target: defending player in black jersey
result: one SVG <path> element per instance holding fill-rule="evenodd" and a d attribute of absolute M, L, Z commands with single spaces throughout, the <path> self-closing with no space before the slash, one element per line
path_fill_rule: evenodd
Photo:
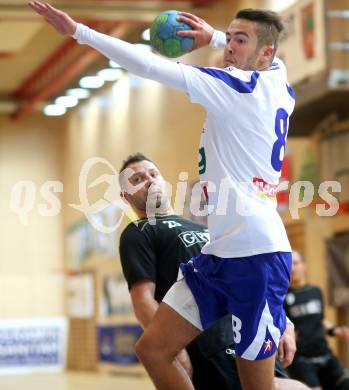
<path fill-rule="evenodd" d="M 180 262 L 186 262 L 199 253 L 201 248 L 208 239 L 208 235 L 206 227 L 199 225 L 174 214 L 164 189 L 166 185 L 157 166 L 140 153 L 127 158 L 121 169 L 130 168 L 135 172 L 129 177 L 129 183 L 120 182 L 123 197 L 129 203 L 140 219 L 128 225 L 121 235 L 120 244 L 120 255 L 124 274 L 129 287 L 136 316 L 143 327 L 147 327 L 155 313 L 160 302 L 177 277 Z M 187 371 L 192 374 L 195 390 L 210 390 L 214 388 L 222 390 L 240 390 L 241 388 L 233 356 L 233 337 L 231 329 L 231 319 L 227 317 L 219 322 L 199 336 L 188 348 L 190 360 L 184 350 L 178 358 Z M 303 385 L 294 381 L 282 378 L 284 372 L 277 362 L 275 384 L 277 389 L 286 390 L 306 389 Z M 288 330 L 282 339 L 281 346 L 285 347 L 284 356 L 286 365 L 292 358 L 292 326 Z M 150 203 L 158 207 L 155 219 L 147 219 L 147 207 Z M 125 190 L 128 185 L 142 187 L 132 195 Z"/>
<path fill-rule="evenodd" d="M 297 345 L 297 349 L 293 363 L 289 368 L 291 376 L 304 382 L 314 390 L 345 390 L 349 389 L 349 378 L 348 374 L 341 366 L 337 359 L 331 351 L 326 340 L 325 334 L 349 340 L 349 330 L 347 327 L 329 326 L 325 323 L 324 318 L 323 300 L 321 290 L 316 286 L 310 285 L 305 282 L 305 265 L 299 253 L 293 251 L 293 262 L 291 278 L 291 287 L 286 297 L 285 305 L 286 313 L 295 325 Z"/>

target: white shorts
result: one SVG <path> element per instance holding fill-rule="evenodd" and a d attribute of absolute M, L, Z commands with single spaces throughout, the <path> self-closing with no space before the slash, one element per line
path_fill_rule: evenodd
<path fill-rule="evenodd" d="M 167 304 L 180 315 L 197 328 L 203 332 L 203 327 L 200 318 L 199 310 L 193 295 L 187 284 L 181 271 L 179 272 L 177 280 L 168 291 L 162 301 Z"/>

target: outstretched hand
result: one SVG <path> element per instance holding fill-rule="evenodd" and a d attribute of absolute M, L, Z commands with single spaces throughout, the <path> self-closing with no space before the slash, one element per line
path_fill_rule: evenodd
<path fill-rule="evenodd" d="M 192 27 L 192 30 L 185 30 L 179 31 L 176 33 L 180 36 L 194 38 L 194 45 L 193 50 L 203 47 L 209 44 L 212 38 L 214 31 L 213 27 L 206 22 L 202 19 L 190 13 L 184 12 L 180 12 L 179 16 L 177 17 L 177 21 L 185 23 L 191 27 Z"/>
<path fill-rule="evenodd" d="M 77 23 L 67 14 L 53 7 L 47 3 L 43 3 L 38 1 L 30 1 L 28 4 L 31 8 L 45 19 L 49 23 L 56 29 L 56 31 L 64 35 L 73 35 L 75 32 L 77 27 Z"/>

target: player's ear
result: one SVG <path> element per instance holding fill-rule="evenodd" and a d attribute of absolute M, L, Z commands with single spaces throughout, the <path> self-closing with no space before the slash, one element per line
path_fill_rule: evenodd
<path fill-rule="evenodd" d="M 266 45 L 263 50 L 263 57 L 264 57 L 266 61 L 270 61 L 270 63 L 274 53 L 274 46 L 270 44 L 271 45 Z"/>
<path fill-rule="evenodd" d="M 121 199 L 127 204 L 130 204 L 129 198 L 130 200 L 130 195 L 125 191 L 121 191 L 120 194 Z"/>
<path fill-rule="evenodd" d="M 121 191 L 120 194 L 121 199 L 126 203 L 128 204 L 129 203 L 127 198 L 128 196 L 129 195 L 125 192 Z"/>

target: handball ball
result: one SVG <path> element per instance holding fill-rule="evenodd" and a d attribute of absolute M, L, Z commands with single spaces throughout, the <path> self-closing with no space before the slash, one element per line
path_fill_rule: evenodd
<path fill-rule="evenodd" d="M 193 47 L 194 43 L 194 39 L 190 37 L 185 37 L 177 35 L 177 32 L 183 30 L 193 30 L 190 26 L 182 22 L 177 21 L 176 19 L 180 12 L 171 10 L 169 11 L 165 11 L 158 15 L 153 22 L 150 31 L 150 38 L 151 46 L 160 54 L 172 58 L 178 57 L 190 51 Z"/>

